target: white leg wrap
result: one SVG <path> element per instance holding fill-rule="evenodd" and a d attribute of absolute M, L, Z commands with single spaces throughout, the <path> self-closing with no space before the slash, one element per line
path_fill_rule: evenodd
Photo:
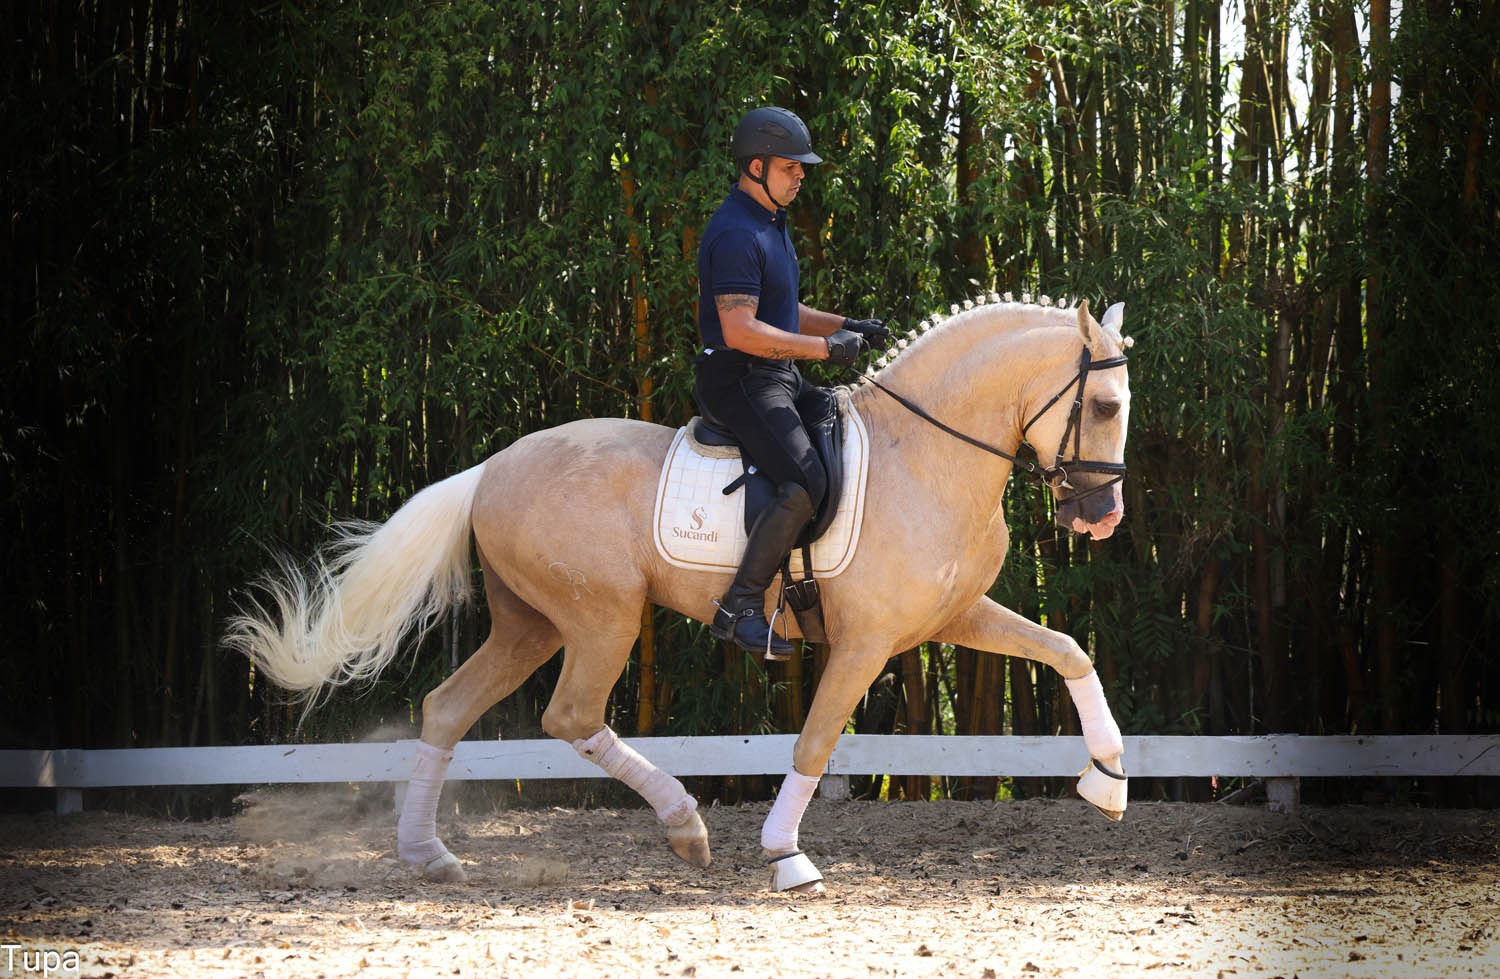
<path fill-rule="evenodd" d="M 607 725 L 591 738 L 574 741 L 573 746 L 580 755 L 600 766 L 604 771 L 636 791 L 652 806 L 660 820 L 669 826 L 680 826 L 692 819 L 697 807 L 696 800 L 688 794 L 679 780 L 658 768 L 631 747 L 623 743 Z"/>
<path fill-rule="evenodd" d="M 457 862 L 437 836 L 435 820 L 440 793 L 453 753 L 417 740 L 414 767 L 409 780 L 397 830 L 398 856 L 405 862 L 413 864 L 430 873 L 441 863 L 451 862 L 456 868 Z"/>
<path fill-rule="evenodd" d="M 1098 759 L 1111 759 L 1123 754 L 1123 742 L 1120 730 L 1108 707 L 1097 671 L 1092 671 L 1084 677 L 1065 680 L 1078 713 L 1086 746 L 1091 757 Z"/>
<path fill-rule="evenodd" d="M 798 846 L 798 831 L 800 822 L 819 783 L 819 778 L 802 775 L 792 767 L 786 776 L 763 826 L 761 840 L 763 849 L 769 853 L 775 854 L 796 850 Z"/>

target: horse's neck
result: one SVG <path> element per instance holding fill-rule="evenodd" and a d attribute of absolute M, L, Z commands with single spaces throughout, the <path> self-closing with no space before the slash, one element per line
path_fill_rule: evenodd
<path fill-rule="evenodd" d="M 1022 440 L 1026 395 L 1038 374 L 1051 371 L 1067 337 L 1056 328 L 1018 312 L 988 318 L 977 316 L 944 324 L 941 335 L 925 336 L 877 376 L 881 385 L 922 407 L 927 413 L 953 429 L 1014 456 Z M 855 403 L 871 431 L 873 444 L 903 454 L 899 472 L 917 474 L 937 497 L 961 519 L 1003 519 L 999 509 L 1012 465 L 1008 460 L 956 439 L 907 409 L 872 384 L 855 391 Z"/>
<path fill-rule="evenodd" d="M 954 319 L 901 353 L 890 366 L 876 375 L 879 384 L 910 400 L 947 425 L 1013 455 L 1022 438 L 1024 399 L 1036 377 L 1052 371 L 1060 357 L 1074 356 L 1068 335 L 1046 316 L 1053 311 L 1031 308 L 1029 315 L 1025 310 L 993 312 L 976 310 Z M 909 421 L 927 425 L 870 384 L 855 393 L 862 410 L 866 404 L 898 424 Z M 896 412 L 882 411 L 895 405 Z"/>

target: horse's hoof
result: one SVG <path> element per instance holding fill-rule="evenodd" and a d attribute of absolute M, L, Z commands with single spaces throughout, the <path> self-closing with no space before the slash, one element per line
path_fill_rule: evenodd
<path fill-rule="evenodd" d="M 693 812 L 688 820 L 679 826 L 669 826 L 667 832 L 669 845 L 676 855 L 691 866 L 701 869 L 708 867 L 712 862 L 706 825 L 697 813 Z"/>
<path fill-rule="evenodd" d="M 1127 776 L 1122 772 L 1117 773 L 1109 769 L 1095 758 L 1080 774 L 1077 790 L 1080 796 L 1098 808 L 1100 812 L 1113 821 L 1121 821 L 1127 806 L 1128 784 Z"/>
<path fill-rule="evenodd" d="M 467 883 L 467 875 L 457 858 L 447 851 L 441 855 L 427 862 L 420 870 L 421 876 L 428 881 L 447 883 Z"/>
<path fill-rule="evenodd" d="M 822 894 L 825 890 L 821 882 L 823 877 L 807 856 L 802 851 L 794 851 L 781 855 L 769 857 L 772 888 L 778 892 L 787 891 L 812 895 Z"/>

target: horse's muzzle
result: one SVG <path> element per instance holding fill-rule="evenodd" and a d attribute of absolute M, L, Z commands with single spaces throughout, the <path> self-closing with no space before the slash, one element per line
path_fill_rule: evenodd
<path fill-rule="evenodd" d="M 1055 523 L 1059 526 L 1081 534 L 1086 533 L 1096 540 L 1108 538 L 1122 521 L 1124 516 L 1123 498 L 1119 483 L 1110 486 L 1097 488 L 1092 491 L 1085 489 L 1057 499 Z"/>

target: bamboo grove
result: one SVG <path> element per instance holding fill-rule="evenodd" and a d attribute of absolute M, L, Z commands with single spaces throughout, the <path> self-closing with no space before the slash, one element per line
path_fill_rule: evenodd
<path fill-rule="evenodd" d="M 372 690 L 343 693 L 306 724 L 216 640 L 238 591 L 281 550 L 305 554 L 331 519 L 382 519 L 413 492 L 540 428 L 587 416 L 628 415 L 677 426 L 691 415 L 696 235 L 730 180 L 728 135 L 747 106 L 782 103 L 806 118 L 823 157 L 792 211 L 808 301 L 903 323 L 988 290 L 1128 303 L 1134 397 L 1125 526 L 1100 545 L 1052 529 L 1048 500 L 1017 479 L 1009 490 L 1014 550 L 992 594 L 1091 648 L 1126 731 L 1157 733 L 1479 732 L 1500 730 L 1500 576 L 1494 515 L 1500 512 L 1500 349 L 1488 314 L 1500 290 L 1500 170 L 1496 149 L 1497 0 L 1326 0 L 791 3 L 295 0 L 264 4 L 19 0 L 5 12 L 3 345 L 0 421 L 5 560 L 0 741 L 13 746 L 123 746 L 352 738 L 412 722 L 423 695 L 476 646 L 487 625 L 480 609 L 457 616 Z M 664 611 L 643 610 L 644 639 L 613 699 L 614 726 L 643 734 L 796 731 L 819 671 L 821 650 L 767 672 Z M 853 721 L 859 731 L 1047 734 L 1077 724 L 1060 682 L 1025 661 L 932 644 L 896 657 Z M 474 737 L 532 737 L 557 664 L 484 718 Z M 1048 791 L 1048 786 L 908 779 L 883 787 L 892 796 Z M 735 799 L 764 788 L 727 781 L 708 790 Z"/>

